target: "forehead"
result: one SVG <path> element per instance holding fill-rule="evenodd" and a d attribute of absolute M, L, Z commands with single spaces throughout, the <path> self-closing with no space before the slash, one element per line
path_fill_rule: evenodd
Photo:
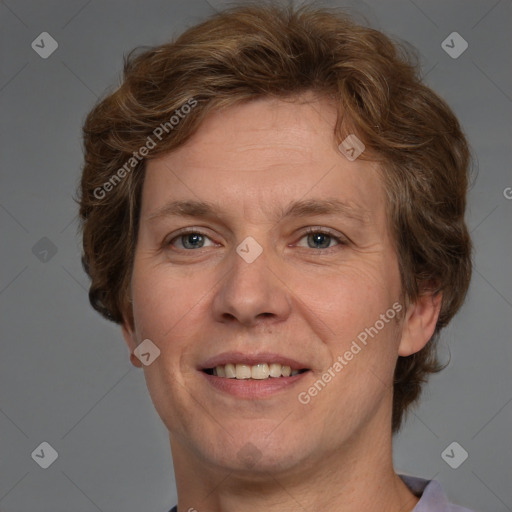
<path fill-rule="evenodd" d="M 185 200 L 222 205 L 223 210 L 242 209 L 248 219 L 262 213 L 269 216 L 284 212 L 292 201 L 320 198 L 343 202 L 347 213 L 366 218 L 381 208 L 383 192 L 376 163 L 360 159 L 351 162 L 339 151 L 334 130 L 337 115 L 335 107 L 326 99 L 302 98 L 295 101 L 262 99 L 230 107 L 207 116 L 195 134 L 182 146 L 173 152 L 148 161 L 143 196 L 143 212 L 148 216 L 154 216 L 163 211 L 171 200 Z"/>
<path fill-rule="evenodd" d="M 335 148 L 334 125 L 336 121 L 335 107 L 324 98 L 315 98 L 310 93 L 287 101 L 268 98 L 257 99 L 244 104 L 235 105 L 213 112 L 206 117 L 193 137 L 183 146 L 173 152 L 176 158 L 182 158 L 192 165 L 204 163 L 203 152 L 208 151 L 213 158 L 208 162 L 210 166 L 225 168 L 231 163 L 236 167 L 241 159 L 259 157 L 253 161 L 253 165 L 239 170 L 252 171 L 274 164 L 291 163 L 320 160 L 325 147 Z M 248 159 L 245 164 L 251 164 Z"/>

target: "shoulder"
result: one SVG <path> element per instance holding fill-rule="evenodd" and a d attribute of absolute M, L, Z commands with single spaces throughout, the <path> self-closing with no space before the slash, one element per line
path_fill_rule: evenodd
<path fill-rule="evenodd" d="M 438 482 L 434 480 L 427 480 L 411 476 L 399 475 L 400 477 L 413 493 L 421 499 L 412 512 L 473 512 L 472 510 L 450 503 Z"/>

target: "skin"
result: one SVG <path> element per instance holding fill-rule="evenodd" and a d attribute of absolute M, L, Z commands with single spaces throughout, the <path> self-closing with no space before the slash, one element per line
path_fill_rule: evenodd
<path fill-rule="evenodd" d="M 377 164 L 359 158 L 352 162 L 339 152 L 333 130 L 337 114 L 327 99 L 308 97 L 306 103 L 262 99 L 211 114 L 187 143 L 174 152 L 148 161 L 142 196 L 141 218 L 131 284 L 133 324 L 126 319 L 122 329 L 134 365 L 142 366 L 132 351 L 147 337 L 161 350 L 160 356 L 144 370 L 148 388 L 157 411 L 170 432 L 180 511 L 277 511 L 316 510 L 344 512 L 411 511 L 418 501 L 393 471 L 391 426 L 392 380 L 397 358 L 419 351 L 433 335 L 441 299 L 425 295 L 402 310 L 400 317 L 388 323 L 307 405 L 299 403 L 298 393 L 306 391 L 346 352 L 359 333 L 371 326 L 396 302 L 403 303 L 397 258 L 385 214 L 385 195 Z M 222 392 L 210 385 L 198 367 L 208 359 L 225 351 L 274 352 L 306 363 L 310 370 L 295 384 L 266 398 L 244 399 Z M 279 219 L 279 211 L 296 199 L 340 199 L 359 211 L 360 222 L 339 214 Z M 219 210 L 216 217 L 155 216 L 168 201 L 181 199 L 216 202 Z M 249 264 L 235 250 L 248 235 L 255 239 L 264 252 Z M 303 232 L 309 226 L 332 232 L 332 237 L 317 240 Z M 205 236 L 199 240 L 176 233 L 183 228 L 194 228 Z M 240 456 L 249 450 L 253 458 Z"/>

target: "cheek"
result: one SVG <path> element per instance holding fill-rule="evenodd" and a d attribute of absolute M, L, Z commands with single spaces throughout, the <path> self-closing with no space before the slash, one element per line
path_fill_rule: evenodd
<path fill-rule="evenodd" d="M 336 382 L 346 390 L 353 387 L 370 391 L 374 382 L 376 394 L 382 382 L 390 382 L 396 362 L 400 334 L 399 309 L 404 308 L 400 303 L 400 284 L 397 266 L 392 263 L 387 266 L 380 262 L 361 264 L 361 262 L 340 266 L 337 272 L 332 272 L 329 277 L 308 275 L 293 288 L 311 312 L 309 323 L 328 327 L 321 330 L 328 334 L 322 339 L 328 355 L 325 359 L 327 367 L 341 356 L 347 363 Z"/>
<path fill-rule="evenodd" d="M 141 258 L 139 262 L 136 262 L 132 276 L 132 292 L 134 317 L 138 335 L 143 336 L 151 335 L 157 338 L 162 339 L 178 331 L 187 325 L 187 316 L 193 313 L 194 308 L 200 307 L 200 299 L 208 287 L 207 282 L 202 286 L 198 286 L 198 276 L 184 274 L 169 266 L 161 263 L 154 265 L 149 264 Z"/>
<path fill-rule="evenodd" d="M 292 288 L 298 297 L 314 311 L 325 316 L 325 320 L 333 324 L 333 329 L 336 334 L 343 335 L 346 331 L 338 332 L 344 325 L 348 326 L 358 324 L 364 327 L 375 322 L 381 313 L 385 313 L 400 296 L 400 285 L 398 271 L 391 266 L 386 266 L 379 262 L 354 262 L 340 265 L 335 269 L 325 270 L 321 272 L 302 274 L 296 277 Z"/>
<path fill-rule="evenodd" d="M 204 330 L 193 317 L 201 306 L 200 299 L 204 292 L 193 286 L 187 286 L 194 278 L 181 277 L 161 266 L 145 265 L 135 265 L 132 277 L 132 288 L 133 306 L 136 334 L 139 341 L 148 338 L 160 349 L 160 355 L 152 364 L 144 368 L 146 384 L 155 408 L 163 422 L 170 431 L 186 433 L 182 426 L 190 423 L 192 414 L 188 400 L 190 390 L 187 383 L 195 369 L 189 364 L 184 364 L 184 360 L 190 360 L 191 340 L 201 339 L 201 334 Z M 176 410 L 180 410 L 180 418 L 176 418 Z"/>

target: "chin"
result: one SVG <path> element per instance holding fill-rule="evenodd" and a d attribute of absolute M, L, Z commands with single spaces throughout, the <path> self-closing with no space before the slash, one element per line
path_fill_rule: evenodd
<path fill-rule="evenodd" d="M 227 471 L 232 472 L 241 478 L 247 477 L 254 481 L 255 478 L 261 477 L 262 480 L 268 480 L 269 474 L 275 475 L 291 473 L 302 467 L 304 453 L 297 449 L 283 450 L 279 454 L 270 449 L 264 450 L 259 450 L 253 443 L 248 442 L 239 450 L 230 457 L 223 457 L 219 460 L 213 461 L 215 465 Z"/>
<path fill-rule="evenodd" d="M 206 444 L 203 439 L 198 441 L 196 449 L 201 455 L 205 463 L 219 469 L 235 473 L 241 477 L 246 476 L 253 479 L 259 475 L 268 480 L 269 473 L 274 475 L 293 472 L 303 466 L 309 452 L 315 451 L 313 446 L 308 449 L 307 438 L 285 429 L 277 435 L 279 428 L 269 436 L 268 432 L 251 432 L 246 428 L 242 436 L 231 437 L 227 432 L 221 438 Z M 233 428 L 230 432 L 237 432 Z"/>

